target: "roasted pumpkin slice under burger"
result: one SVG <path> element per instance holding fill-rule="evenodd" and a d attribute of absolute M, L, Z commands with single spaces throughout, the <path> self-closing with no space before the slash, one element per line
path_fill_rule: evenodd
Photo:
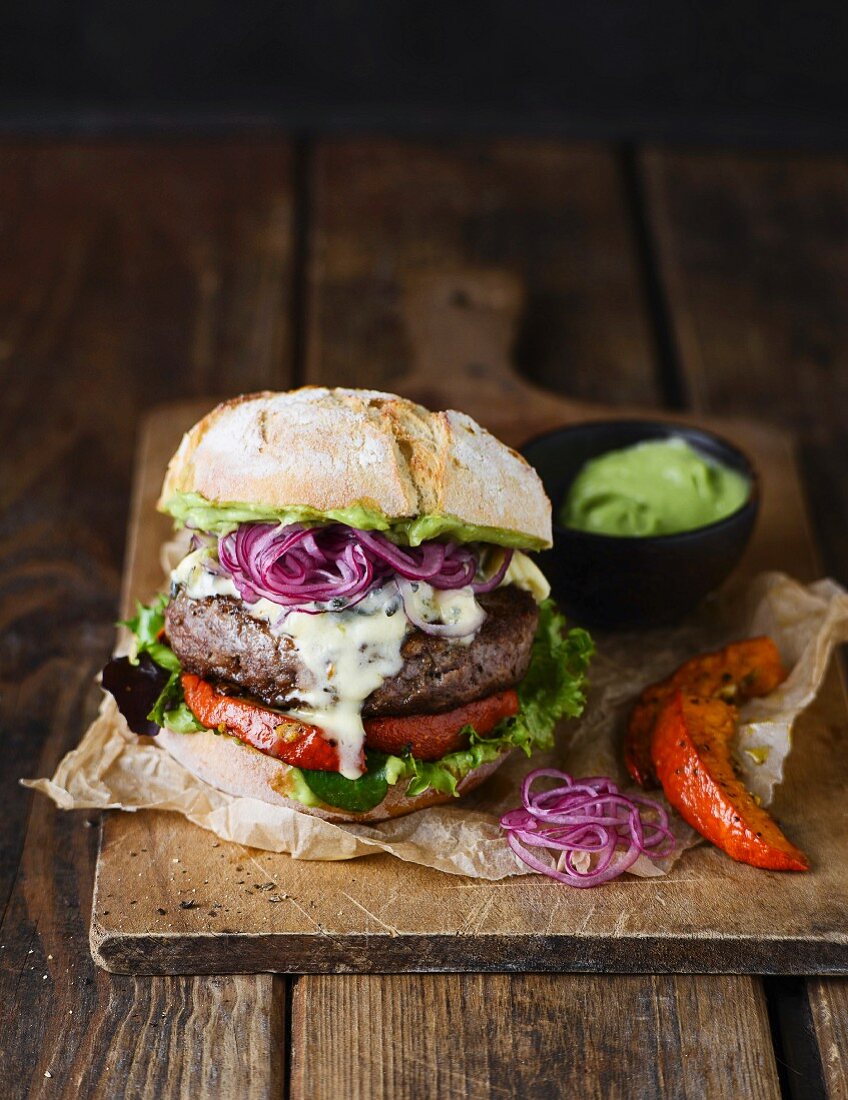
<path fill-rule="evenodd" d="M 339 771 L 339 755 L 335 742 L 318 727 L 243 698 L 221 693 L 210 683 L 195 675 L 184 673 L 181 679 L 186 702 L 203 726 L 236 737 L 265 753 L 293 766 L 319 771 Z M 441 714 L 378 718 L 365 720 L 366 748 L 397 755 L 407 752 L 421 760 L 435 760 L 466 745 L 468 739 L 466 731 L 470 725 L 481 738 L 491 733 L 501 720 L 517 713 L 519 704 L 516 690 L 507 690 Z"/>

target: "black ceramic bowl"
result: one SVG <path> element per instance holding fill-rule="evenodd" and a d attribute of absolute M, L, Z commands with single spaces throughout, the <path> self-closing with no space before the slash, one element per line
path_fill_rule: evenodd
<path fill-rule="evenodd" d="M 613 628 L 658 626 L 679 620 L 727 578 L 739 560 L 752 534 L 759 506 L 759 486 L 756 471 L 743 452 L 714 433 L 675 424 L 644 420 L 612 420 L 580 423 L 537 436 L 522 447 L 522 453 L 539 473 L 554 507 L 554 547 L 538 556 L 538 563 L 551 583 L 554 597 L 569 616 L 586 625 Z M 744 474 L 752 487 L 746 503 L 732 515 L 708 526 L 677 534 L 643 537 L 613 537 L 560 526 L 557 515 L 574 478 L 587 461 L 602 454 L 648 440 L 662 439 L 679 436 L 707 457 Z"/>

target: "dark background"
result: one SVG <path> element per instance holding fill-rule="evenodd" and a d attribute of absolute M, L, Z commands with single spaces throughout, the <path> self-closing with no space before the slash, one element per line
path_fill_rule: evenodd
<path fill-rule="evenodd" d="M 100 695 L 92 680 L 113 646 L 133 459 L 142 414 L 162 402 L 318 381 L 391 388 L 409 353 L 399 312 L 404 275 L 418 266 L 495 266 L 516 273 L 528 290 L 518 361 L 537 381 L 575 397 L 758 418 L 793 432 L 825 571 L 848 582 L 848 125 L 846 4 L 606 0 L 276 3 L 203 0 L 4 0 L 0 5 L 0 134 L 0 222 L 0 738 L 8 779 L 0 799 L 0 1064 L 9 1066 L 0 1093 L 59 1096 L 309 1094 L 309 1083 L 360 1093 L 377 1058 L 384 1095 L 495 1090 L 519 1096 L 566 1089 L 705 1095 L 774 1091 L 765 1078 L 775 1065 L 785 1099 L 839 1094 L 848 1072 L 848 984 L 842 979 L 653 976 L 618 980 L 440 976 L 427 984 L 351 978 L 344 996 L 312 977 L 248 976 L 139 980 L 98 971 L 87 950 L 99 815 L 64 814 L 14 784 L 17 775 L 49 775 L 95 714 Z M 430 137 L 553 134 L 564 142 L 431 141 Z M 428 134 L 428 141 L 320 140 L 322 133 Z M 319 1038 L 309 1023 L 343 1011 L 352 1025 Z M 448 1045 L 433 1062 L 431 1035 Z"/>
<path fill-rule="evenodd" d="M 21 131 L 93 131 L 141 128 L 218 128 L 273 125 L 304 131 L 345 131 L 546 133 L 625 140 L 692 140 L 707 143 L 844 148 L 848 143 L 846 59 L 848 8 L 845 4 L 597 0 L 502 0 L 417 3 L 404 0 L 330 0 L 294 3 L 253 0 L 246 2 L 122 3 L 111 0 L 6 0 L 0 13 L 0 128 Z"/>

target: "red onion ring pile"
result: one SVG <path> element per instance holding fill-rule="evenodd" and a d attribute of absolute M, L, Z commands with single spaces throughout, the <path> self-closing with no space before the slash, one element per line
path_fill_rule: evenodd
<path fill-rule="evenodd" d="M 597 777 L 575 780 L 567 773 L 543 767 L 528 774 L 521 787 L 522 807 L 503 814 L 500 823 L 510 847 L 525 864 L 534 870 L 575 887 L 589 887 L 613 880 L 629 869 L 641 854 L 655 860 L 670 855 L 677 843 L 669 827 L 667 812 L 657 801 L 640 795 L 624 796 L 610 777 Z M 536 780 L 545 777 L 556 779 L 560 783 L 550 790 L 533 792 L 532 787 Z M 531 853 L 527 846 L 560 853 L 554 864 Z M 588 853 L 592 860 L 589 870 L 580 871 L 574 863 L 577 853 Z M 643 816 L 646 810 L 652 815 L 649 819 Z"/>
<path fill-rule="evenodd" d="M 479 561 L 470 547 L 453 542 L 428 541 L 415 548 L 398 546 L 380 532 L 358 530 L 341 524 L 313 527 L 295 524 L 285 526 L 251 522 L 218 539 L 219 560 L 245 601 L 252 603 L 262 597 L 289 609 L 304 609 L 312 603 L 338 603 L 338 607 L 353 607 L 373 589 L 394 578 L 427 583 L 437 589 L 458 589 L 469 585 L 476 594 L 490 591 L 502 581 L 513 553 L 507 549 L 498 571 L 484 581 L 475 580 Z"/>

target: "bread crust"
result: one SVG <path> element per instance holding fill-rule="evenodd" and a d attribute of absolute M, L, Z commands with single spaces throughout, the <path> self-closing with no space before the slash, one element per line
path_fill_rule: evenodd
<path fill-rule="evenodd" d="M 396 817 L 434 805 L 454 801 L 454 796 L 430 789 L 412 798 L 407 798 L 403 792 L 407 784 L 403 779 L 390 787 L 387 796 L 379 805 L 364 813 L 349 813 L 326 805 L 308 806 L 286 795 L 291 789 L 290 767 L 232 737 L 207 731 L 184 734 L 162 729 L 156 739 L 158 744 L 197 777 L 223 792 L 242 797 L 252 797 L 276 806 L 283 806 L 336 823 L 373 823 Z M 458 794 L 466 794 L 482 783 L 509 757 L 511 751 L 505 750 L 498 758 L 471 771 L 457 785 Z"/>
<path fill-rule="evenodd" d="M 402 397 L 373 390 L 305 387 L 290 392 L 247 394 L 219 405 L 188 431 L 169 465 L 158 506 L 167 511 L 168 502 L 179 493 L 196 492 L 213 503 L 250 503 L 273 509 L 302 506 L 324 513 L 361 504 L 378 510 L 390 521 L 432 514 L 456 517 L 469 524 L 511 531 L 547 546 L 551 545 L 551 506 L 536 471 L 520 456 L 463 413 L 454 411 L 432 412 Z"/>

